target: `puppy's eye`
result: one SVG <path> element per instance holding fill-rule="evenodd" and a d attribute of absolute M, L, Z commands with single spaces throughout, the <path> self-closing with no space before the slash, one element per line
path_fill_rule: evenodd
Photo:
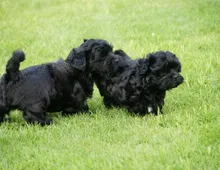
<path fill-rule="evenodd" d="M 104 50 L 101 52 L 102 57 L 103 56 L 104 57 L 108 55 L 108 51 Z"/>
<path fill-rule="evenodd" d="M 114 59 L 114 63 L 117 64 L 119 64 L 117 63 L 119 62 L 117 58 L 115 61 Z"/>
<path fill-rule="evenodd" d="M 181 72 L 181 67 L 177 66 L 177 67 L 170 68 L 174 71 Z"/>

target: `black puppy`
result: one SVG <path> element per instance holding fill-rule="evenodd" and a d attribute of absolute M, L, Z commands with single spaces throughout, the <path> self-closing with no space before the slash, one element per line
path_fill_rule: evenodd
<path fill-rule="evenodd" d="M 20 62 L 25 61 L 25 55 L 23 51 L 15 51 L 6 66 L 6 73 L 2 77 L 0 81 L 0 121 L 4 120 L 6 115 L 13 109 L 18 109 L 22 111 L 24 119 L 29 123 L 38 123 L 42 125 L 51 124 L 51 119 L 46 117 L 46 112 L 55 112 L 62 111 L 63 114 L 70 114 L 78 112 L 88 111 L 87 98 L 92 96 L 93 88 L 93 82 L 88 71 L 88 63 L 85 58 L 79 60 L 80 56 L 76 55 L 75 51 L 79 51 L 81 47 L 71 50 L 66 60 L 59 59 L 58 61 L 30 67 L 23 70 L 19 71 Z"/>
<path fill-rule="evenodd" d="M 166 91 L 176 87 L 182 83 L 184 79 L 180 74 L 181 70 L 181 65 L 177 57 L 173 53 L 169 52 L 160 51 L 153 53 L 148 54 L 146 58 L 134 60 L 131 60 L 128 55 L 121 50 L 118 50 L 104 58 L 97 59 L 99 67 L 95 72 L 91 72 L 94 81 L 99 89 L 101 95 L 104 96 L 103 100 L 106 107 L 114 106 L 127 108 L 130 112 L 135 113 L 142 115 L 152 112 L 152 113 L 157 114 L 159 109 L 162 114 L 162 108 L 164 104 L 164 100 L 166 93 Z"/>

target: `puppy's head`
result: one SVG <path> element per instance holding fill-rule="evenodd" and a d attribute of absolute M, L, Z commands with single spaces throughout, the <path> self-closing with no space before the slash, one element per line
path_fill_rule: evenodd
<path fill-rule="evenodd" d="M 86 57 L 85 52 L 81 51 L 78 51 L 77 48 L 73 48 L 68 55 L 66 59 L 66 62 L 70 63 L 70 64 L 72 67 L 82 71 L 85 71 L 86 70 L 86 66 L 87 62 L 86 61 Z"/>
<path fill-rule="evenodd" d="M 119 58 L 122 58 L 124 60 L 130 60 L 130 57 L 122 50 L 115 50 L 114 53 L 115 54 L 119 56 L 121 57 Z"/>
<path fill-rule="evenodd" d="M 105 67 L 106 69 L 107 67 L 108 73 L 111 77 L 116 76 L 116 75 L 121 73 L 122 72 L 129 66 L 127 61 L 130 60 L 129 56 L 122 50 L 117 50 L 112 54 L 108 55 L 108 57 L 106 57 L 106 59 L 104 63 Z"/>
<path fill-rule="evenodd" d="M 181 64 L 178 59 L 174 54 L 170 52 L 159 51 L 157 52 L 148 54 L 146 60 L 148 64 L 148 73 L 146 77 L 146 80 L 150 81 L 152 86 L 158 89 L 159 90 L 165 90 L 165 91 L 176 87 L 182 83 L 183 83 L 184 78 L 183 77 L 180 73 L 181 71 Z"/>
<path fill-rule="evenodd" d="M 108 43 L 107 41 L 99 39 L 84 39 L 84 41 L 79 47 L 72 50 L 68 56 L 67 59 L 72 65 L 74 67 L 81 70 L 85 70 L 87 66 L 89 70 L 90 69 L 91 73 L 93 71 L 100 70 L 100 66 L 101 68 L 103 64 L 103 62 L 109 54 L 110 53 L 112 52 L 113 46 Z"/>
<path fill-rule="evenodd" d="M 81 46 L 82 49 L 86 51 L 86 55 L 90 64 L 90 69 L 91 73 L 101 74 L 105 74 L 107 71 L 107 67 L 106 69 L 105 63 L 107 59 L 112 57 L 113 55 L 113 46 L 106 41 L 105 40 L 97 39 L 90 39 L 88 40 L 84 40 L 84 42 Z"/>

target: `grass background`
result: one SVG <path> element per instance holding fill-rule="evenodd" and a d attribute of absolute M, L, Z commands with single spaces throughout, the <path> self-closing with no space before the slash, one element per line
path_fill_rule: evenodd
<path fill-rule="evenodd" d="M 61 57 L 65 57 L 73 47 L 79 46 L 84 38 L 100 38 L 105 39 L 112 43 L 116 49 L 121 48 L 134 58 L 139 58 L 150 52 L 160 50 L 169 50 L 176 54 L 182 63 L 182 73 L 185 78 L 184 84 L 167 93 L 164 110 L 165 114 L 157 116 L 148 115 L 144 117 L 131 116 L 125 109 L 106 109 L 102 103 L 102 100 L 96 88 L 93 97 L 89 102 L 91 114 L 80 114 L 69 117 L 61 117 L 59 113 L 51 114 L 55 123 L 47 127 L 33 126 L 26 124 L 18 110 L 11 113 L 12 122 L 0 124 L 0 169 L 54 169 L 96 169 L 178 169 L 220 169 L 220 68 L 220 19 L 219 15 L 220 7 L 220 0 L 214 0 L 119 0 L 47 0 L 43 1 L 37 0 L 0 0 L 0 70 L 1 76 L 5 71 L 5 65 L 13 50 L 20 48 L 26 52 L 26 61 L 22 63 L 21 68 L 55 60 Z"/>

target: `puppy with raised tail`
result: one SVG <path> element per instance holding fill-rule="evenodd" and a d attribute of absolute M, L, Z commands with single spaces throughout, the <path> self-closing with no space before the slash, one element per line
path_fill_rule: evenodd
<path fill-rule="evenodd" d="M 23 111 L 23 118 L 29 123 L 37 123 L 43 125 L 47 125 L 51 123 L 51 118 L 47 118 L 46 112 L 61 112 L 64 114 L 71 114 L 88 110 L 87 98 L 92 96 L 93 88 L 93 83 L 90 74 L 87 70 L 88 65 L 85 58 L 78 63 L 78 56 L 72 53 L 78 49 L 73 49 L 68 56 L 66 60 L 60 59 L 58 61 L 34 66 L 29 67 L 23 70 L 19 70 L 20 62 L 25 61 L 25 55 L 23 51 L 18 50 L 13 53 L 6 66 L 6 73 L 2 77 L 0 81 L 0 122 L 4 120 L 11 110 L 16 109 Z"/>

